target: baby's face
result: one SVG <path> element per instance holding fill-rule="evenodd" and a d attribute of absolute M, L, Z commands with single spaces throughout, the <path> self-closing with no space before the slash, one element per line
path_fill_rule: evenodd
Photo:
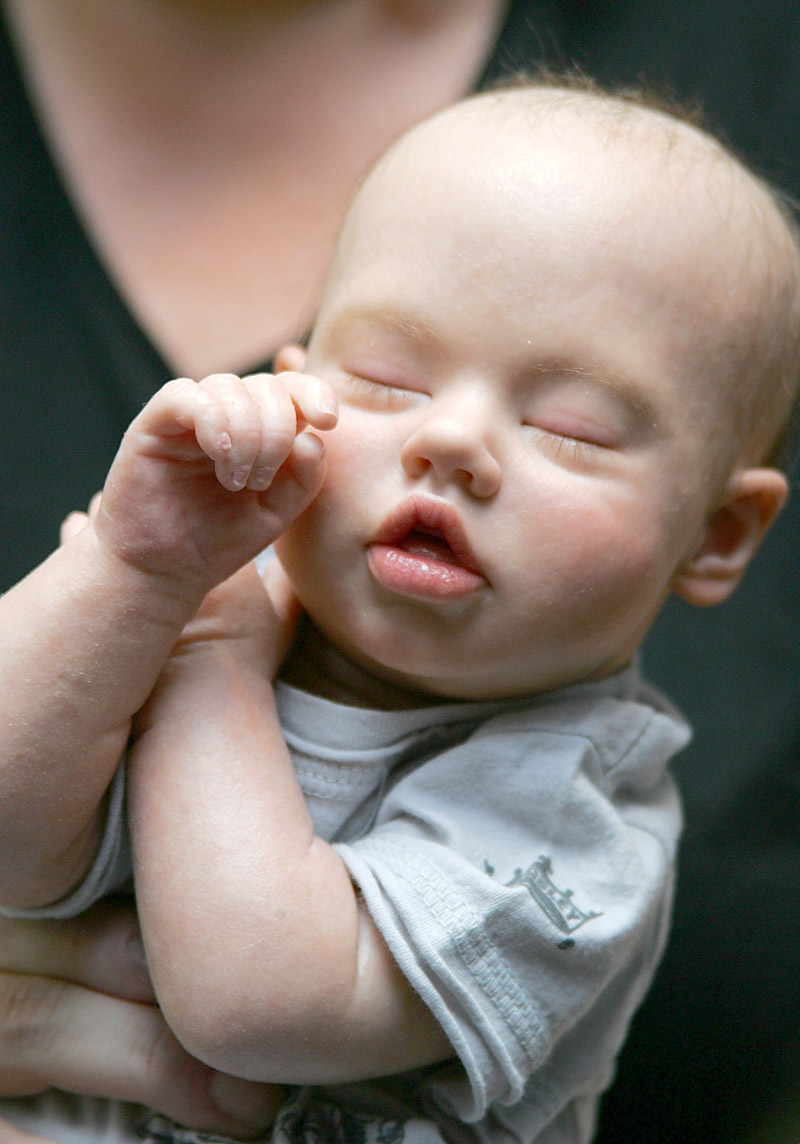
<path fill-rule="evenodd" d="M 606 674 L 628 661 L 670 588 L 676 569 L 693 553 L 703 534 L 709 496 L 704 458 L 709 430 L 693 391 L 694 333 L 708 314 L 709 253 L 696 257 L 697 238 L 650 175 L 591 151 L 577 128 L 574 148 L 563 134 L 521 151 L 449 130 L 447 154 L 437 144 L 436 131 L 399 153 L 369 182 L 346 228 L 305 367 L 330 382 L 340 401 L 340 425 L 326 437 L 329 476 L 318 498 L 277 546 L 305 608 L 325 633 L 357 662 L 388 680 L 446 697 L 483 698 L 523 694 Z"/>

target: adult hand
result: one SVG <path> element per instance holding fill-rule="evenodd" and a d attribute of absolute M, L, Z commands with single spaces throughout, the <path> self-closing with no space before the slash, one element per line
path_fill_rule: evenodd
<path fill-rule="evenodd" d="M 253 1135 L 269 1126 L 283 1099 L 283 1089 L 255 1084 L 219 1074 L 189 1056 L 179 1045 L 156 1008 L 132 908 L 122 902 L 104 902 L 82 917 L 66 922 L 34 922 L 0 919 L 0 1096 L 29 1096 L 51 1088 L 142 1103 L 187 1125 L 237 1136 Z M 0 1121 L 0 1137 L 5 1144 L 30 1144 L 31 1137 Z"/>

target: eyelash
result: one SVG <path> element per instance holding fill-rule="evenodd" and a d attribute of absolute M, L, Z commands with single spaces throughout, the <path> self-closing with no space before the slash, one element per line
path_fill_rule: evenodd
<path fill-rule="evenodd" d="M 355 398 L 367 399 L 373 404 L 380 403 L 385 410 L 390 411 L 400 408 L 407 408 L 413 399 L 414 392 L 397 386 L 393 386 L 354 374 L 348 374 L 344 376 Z"/>
<path fill-rule="evenodd" d="M 422 396 L 415 391 L 394 386 L 355 374 L 345 374 L 345 378 L 355 400 L 364 399 L 374 406 L 380 405 L 383 410 L 388 412 L 407 409 L 413 402 L 415 396 Z M 588 463 L 598 450 L 603 450 L 605 446 L 589 441 L 560 434 L 533 426 L 526 426 L 535 433 L 536 438 L 548 447 L 557 460 L 566 450 L 567 455 L 565 459 L 576 465 Z"/>
<path fill-rule="evenodd" d="M 529 426 L 534 432 L 537 440 L 546 445 L 552 452 L 557 460 L 565 450 L 569 455 L 567 459 L 577 464 L 586 462 L 596 455 L 596 451 L 605 447 L 594 442 L 567 436 Z"/>

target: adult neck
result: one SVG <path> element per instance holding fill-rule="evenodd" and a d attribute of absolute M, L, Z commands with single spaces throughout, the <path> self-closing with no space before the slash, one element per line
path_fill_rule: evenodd
<path fill-rule="evenodd" d="M 39 120 L 80 217 L 120 293 L 174 372 L 200 376 L 213 371 L 246 368 L 268 359 L 282 343 L 305 332 L 313 318 L 332 242 L 355 183 L 379 153 L 407 127 L 467 91 L 479 74 L 507 6 L 503 0 L 39 0 L 3 0 Z"/>
<path fill-rule="evenodd" d="M 264 50 L 272 62 L 285 50 L 304 50 L 314 56 L 315 46 L 332 44 L 331 37 L 368 26 L 376 31 L 430 35 L 459 23 L 491 24 L 499 19 L 506 5 L 502 0 L 113 0 L 35 0 L 2 0 L 12 25 L 28 54 L 57 42 L 65 62 L 80 55 L 99 73 L 94 77 L 105 87 L 113 82 L 128 94 L 139 89 L 154 95 L 148 86 L 151 74 L 158 75 L 161 102 L 168 101 L 172 93 L 185 90 L 186 81 L 217 87 L 222 81 L 238 85 L 250 69 L 263 69 Z"/>

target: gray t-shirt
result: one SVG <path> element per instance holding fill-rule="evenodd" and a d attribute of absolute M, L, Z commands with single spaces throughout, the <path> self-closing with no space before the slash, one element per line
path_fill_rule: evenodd
<path fill-rule="evenodd" d="M 439 1021 L 454 1047 L 454 1061 L 383 1080 L 293 1091 L 269 1138 L 275 1144 L 428 1144 L 434 1142 L 584 1144 L 593 1132 L 597 1098 L 611 1080 L 614 1060 L 634 1010 L 648 986 L 665 940 L 681 809 L 665 763 L 689 739 L 685 723 L 665 700 L 641 681 L 636 664 L 605 681 L 575 686 L 523 701 L 451 705 L 389 713 L 344 707 L 279 684 L 277 691 L 281 722 L 317 833 L 335 845 L 402 971 Z M 50 913 L 77 912 L 126 874 L 122 800 L 117 796 L 102 854 L 83 886 Z M 105 1140 L 191 1140 L 157 1116 L 139 1134 L 94 1137 Z M 59 1138 L 50 1126 L 32 1119 L 37 1131 Z"/>

